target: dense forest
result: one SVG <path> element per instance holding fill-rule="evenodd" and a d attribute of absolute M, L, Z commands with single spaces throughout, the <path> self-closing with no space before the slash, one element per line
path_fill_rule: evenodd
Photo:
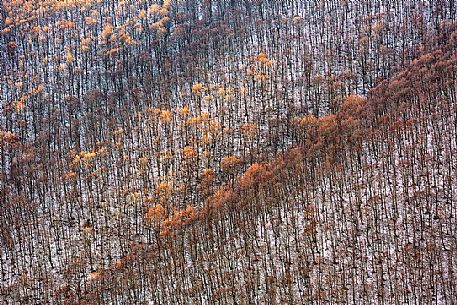
<path fill-rule="evenodd" d="M 0 304 L 360 304 L 457 305 L 457 2 L 446 0 L 2 0 L 0 8 Z"/>

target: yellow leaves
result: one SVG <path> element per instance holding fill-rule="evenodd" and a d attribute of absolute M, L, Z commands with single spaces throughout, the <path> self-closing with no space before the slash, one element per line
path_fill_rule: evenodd
<path fill-rule="evenodd" d="M 75 23 L 71 21 L 65 20 L 63 20 L 59 22 L 60 27 L 63 29 L 67 29 L 75 27 Z"/>
<path fill-rule="evenodd" d="M 203 101 L 208 103 L 214 100 L 214 97 L 211 95 L 206 95 L 203 97 Z"/>
<path fill-rule="evenodd" d="M 65 55 L 66 61 L 68 64 L 72 64 L 73 63 L 75 59 L 70 48 L 68 46 L 66 49 L 66 53 Z"/>
<path fill-rule="evenodd" d="M 149 6 L 148 11 L 149 14 L 155 15 L 160 11 L 161 7 L 159 4 L 151 4 L 153 5 Z"/>
<path fill-rule="evenodd" d="M 318 123 L 318 120 L 314 115 L 310 114 L 311 115 L 306 115 L 302 117 L 295 117 L 293 120 L 293 124 L 297 126 L 303 127 L 307 129 L 314 127 L 316 127 Z"/>
<path fill-rule="evenodd" d="M 205 121 L 209 120 L 209 114 L 205 112 L 202 112 L 201 114 L 201 118 L 204 122 Z"/>
<path fill-rule="evenodd" d="M 87 152 L 89 153 L 84 153 L 82 156 L 82 160 L 86 162 L 95 157 L 96 157 L 96 153 L 94 152 Z"/>
<path fill-rule="evenodd" d="M 43 90 L 43 86 L 44 85 L 40 84 L 36 87 L 38 88 L 31 88 L 29 91 L 30 95 L 31 93 L 32 95 L 41 93 Z"/>
<path fill-rule="evenodd" d="M 297 16 L 293 17 L 292 21 L 294 25 L 298 25 L 302 23 L 303 19 L 301 16 Z"/>
<path fill-rule="evenodd" d="M 172 112 L 169 110 L 161 110 L 160 115 L 160 120 L 164 123 L 170 123 L 172 120 Z"/>
<path fill-rule="evenodd" d="M 167 9 L 169 9 L 169 8 L 171 5 L 171 0 L 164 0 L 163 3 L 163 7 Z"/>
<path fill-rule="evenodd" d="M 190 111 L 188 106 L 185 106 L 177 109 L 177 113 L 182 116 L 186 116 L 189 115 Z"/>
<path fill-rule="evenodd" d="M 199 116 L 195 116 L 197 117 L 192 117 L 188 119 L 187 118 L 186 125 L 190 126 L 197 125 L 201 124 L 201 117 Z"/>
<path fill-rule="evenodd" d="M 162 27 L 161 27 L 157 29 L 157 33 L 161 35 L 163 35 L 167 33 L 168 31 L 166 28 Z"/>
<path fill-rule="evenodd" d="M 32 26 L 31 29 L 31 31 L 35 33 L 39 33 L 41 30 L 42 29 L 38 26 Z"/>
<path fill-rule="evenodd" d="M 266 74 L 267 70 L 266 67 L 267 67 L 271 66 L 273 62 L 269 59 L 265 53 L 262 52 L 258 54 L 256 58 L 254 58 L 250 65 L 249 67 L 248 65 L 245 75 L 248 77 L 253 77 L 254 81 L 261 80 L 265 80 L 271 78 Z"/>
<path fill-rule="evenodd" d="M 138 159 L 140 167 L 142 168 L 146 168 L 149 164 L 150 159 L 147 157 L 143 157 Z"/>
<path fill-rule="evenodd" d="M 112 133 L 114 136 L 118 136 L 124 133 L 124 129 L 122 128 L 120 128 L 118 129 Z"/>
<path fill-rule="evenodd" d="M 79 154 L 78 154 L 73 158 L 72 163 L 72 164 L 76 164 L 80 162 L 81 160 L 81 158 Z"/>
<path fill-rule="evenodd" d="M 93 152 L 89 152 L 85 153 L 86 152 L 81 152 L 75 156 L 72 161 L 72 164 L 76 164 L 82 162 L 87 166 L 90 166 L 90 161 L 97 156 L 97 153 Z"/>
<path fill-rule="evenodd" d="M 114 28 L 112 24 L 111 23 L 107 23 L 104 27 L 101 34 L 100 35 L 102 41 L 108 41 L 111 37 L 113 34 L 113 30 Z"/>
<path fill-rule="evenodd" d="M 146 10 L 142 9 L 141 9 L 138 16 L 140 19 L 145 19 L 147 17 L 147 13 Z"/>
<path fill-rule="evenodd" d="M 207 144 L 209 143 L 213 140 L 211 136 L 206 134 L 204 135 L 203 135 L 201 139 L 203 143 Z"/>
<path fill-rule="evenodd" d="M 169 13 L 168 9 L 164 7 L 163 7 L 159 10 L 159 14 L 162 16 L 167 16 Z"/>
<path fill-rule="evenodd" d="M 249 77 L 254 76 L 254 72 L 250 67 L 246 72 L 246 76 L 251 76 Z"/>
<path fill-rule="evenodd" d="M 119 53 L 120 49 L 121 48 L 113 48 L 109 49 L 108 52 L 107 50 L 105 54 L 107 57 L 111 57 Z"/>
<path fill-rule="evenodd" d="M 127 198 L 128 202 L 134 205 L 134 204 L 138 203 L 138 202 L 141 197 L 141 193 L 139 192 L 133 192 L 129 194 L 128 194 Z"/>
<path fill-rule="evenodd" d="M 85 25 L 89 26 L 97 24 L 97 20 L 93 17 L 91 16 L 87 16 L 84 21 L 85 23 Z"/>
<path fill-rule="evenodd" d="M 191 146 L 187 146 L 183 148 L 182 153 L 183 157 L 186 159 L 191 159 L 196 157 L 197 155 L 197 153 L 195 149 Z"/>
<path fill-rule="evenodd" d="M 220 87 L 217 91 L 217 94 L 219 97 L 223 97 L 225 94 L 225 89 L 224 87 Z"/>
<path fill-rule="evenodd" d="M 259 62 L 266 66 L 270 66 L 272 63 L 272 62 L 267 56 L 265 53 L 262 52 L 258 54 L 257 58 L 258 62 Z"/>
<path fill-rule="evenodd" d="M 204 86 L 200 83 L 197 83 L 193 85 L 191 89 L 193 94 L 198 94 L 202 92 L 207 90 L 207 88 L 203 87 Z"/>
<path fill-rule="evenodd" d="M 67 65 L 64 63 L 60 63 L 57 67 L 57 71 L 62 72 L 64 71 Z"/>
<path fill-rule="evenodd" d="M 266 74 L 262 72 L 259 72 L 258 74 L 254 76 L 254 80 L 256 81 L 261 80 L 265 80 L 269 79 L 269 76 Z"/>
<path fill-rule="evenodd" d="M 168 17 L 163 17 L 158 21 L 151 24 L 149 26 L 150 29 L 154 29 L 160 34 L 164 34 L 168 32 L 166 28 L 165 29 L 165 24 L 169 22 L 170 20 L 170 18 Z"/>
<path fill-rule="evenodd" d="M 5 25 L 8 26 L 10 25 L 14 22 L 12 18 L 8 16 L 9 17 L 6 17 L 5 21 Z"/>

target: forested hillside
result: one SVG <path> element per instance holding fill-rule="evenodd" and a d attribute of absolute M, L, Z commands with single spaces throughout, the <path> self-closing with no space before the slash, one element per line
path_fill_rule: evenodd
<path fill-rule="evenodd" d="M 328 0 L 169 0 L 160 1 L 138 0 L 4 0 L 0 5 L 0 304 L 425 304 L 457 304 L 457 6 L 453 1 L 435 0 Z"/>

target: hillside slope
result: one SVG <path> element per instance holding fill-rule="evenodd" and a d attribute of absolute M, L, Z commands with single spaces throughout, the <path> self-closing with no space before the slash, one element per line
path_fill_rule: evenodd
<path fill-rule="evenodd" d="M 0 63 L 1 72 L 0 143 L 1 160 L 0 199 L 0 302 L 10 304 L 456 304 L 456 157 L 456 9 L 452 1 L 196 1 L 13 1 L 1 3 Z"/>

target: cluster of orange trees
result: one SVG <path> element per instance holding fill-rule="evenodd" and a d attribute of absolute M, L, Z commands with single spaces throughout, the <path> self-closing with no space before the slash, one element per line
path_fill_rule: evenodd
<path fill-rule="evenodd" d="M 348 304 L 454 304 L 456 300 L 456 177 L 456 5 L 451 1 L 382 1 L 164 0 L 65 0 L 13 0 L 0 3 L 0 300 L 8 304 L 109 304 Z"/>

